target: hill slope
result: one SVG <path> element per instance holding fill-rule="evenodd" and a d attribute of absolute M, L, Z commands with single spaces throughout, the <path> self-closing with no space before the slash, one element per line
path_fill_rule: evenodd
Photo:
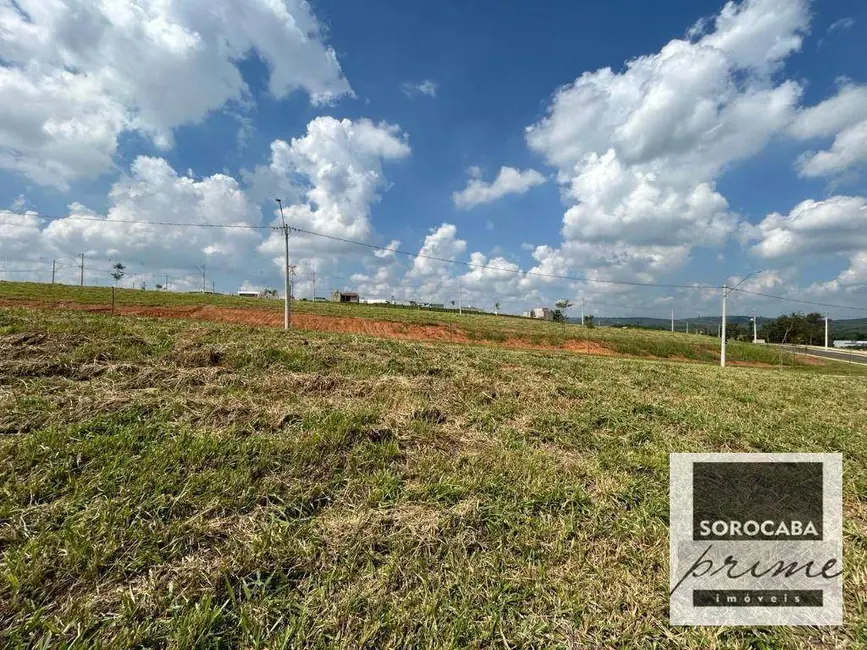
<path fill-rule="evenodd" d="M 381 306 L 297 301 L 293 303 L 293 326 L 305 330 L 352 332 L 395 338 L 476 343 L 514 348 L 541 349 L 565 349 L 576 353 L 611 354 L 686 360 L 716 363 L 719 358 L 719 340 L 713 336 L 605 327 L 591 328 L 524 318 L 472 313 L 467 314 Z M 282 302 L 206 294 L 188 294 L 148 291 L 118 290 L 116 302 L 117 312 L 128 315 L 170 317 L 220 321 L 275 327 L 282 327 Z M 111 311 L 111 290 L 103 287 L 76 287 L 27 283 L 0 283 L 0 306 L 49 306 L 106 313 Z M 770 365 L 795 365 L 811 371 L 847 372 L 837 367 L 816 364 L 773 348 L 729 341 L 727 356 L 732 363 L 760 363 Z"/>

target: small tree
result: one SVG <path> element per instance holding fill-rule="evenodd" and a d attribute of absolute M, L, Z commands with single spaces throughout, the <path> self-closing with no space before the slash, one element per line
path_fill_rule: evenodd
<path fill-rule="evenodd" d="M 561 312 L 562 316 L 562 322 L 565 329 L 566 322 L 566 311 L 574 305 L 567 299 L 562 299 L 555 302 L 555 306 L 557 310 Z"/>
<path fill-rule="evenodd" d="M 495 310 L 495 314 L 499 315 L 500 307 L 500 302 L 495 302 L 494 304 Z"/>
<path fill-rule="evenodd" d="M 156 291 L 157 289 L 158 291 L 163 289 L 163 285 L 161 284 L 156 284 L 155 287 Z"/>
<path fill-rule="evenodd" d="M 588 314 L 586 315 L 585 316 L 585 326 L 588 328 L 594 328 L 595 326 L 594 319 L 594 315 L 592 314 Z"/>
<path fill-rule="evenodd" d="M 125 266 L 120 262 L 114 264 L 112 268 L 111 275 L 114 279 L 115 285 L 121 280 L 125 273 Z"/>
<path fill-rule="evenodd" d="M 117 283 L 121 280 L 125 273 L 125 266 L 119 262 L 114 264 L 110 273 L 114 280 L 114 284 L 112 287 L 112 315 L 115 311 L 115 298 Z"/>

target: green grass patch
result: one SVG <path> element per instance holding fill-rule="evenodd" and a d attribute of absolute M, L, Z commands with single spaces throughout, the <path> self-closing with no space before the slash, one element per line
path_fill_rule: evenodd
<path fill-rule="evenodd" d="M 860 647 L 866 627 L 863 572 L 867 559 L 867 385 L 865 378 L 776 369 L 716 366 L 473 345 L 441 345 L 344 335 L 46 310 L 0 308 L 0 647 L 333 648 L 773 648 Z M 668 453 L 703 451 L 842 452 L 844 459 L 845 626 L 838 628 L 670 628 L 668 618 Z M 598 340 L 616 342 L 614 334 L 597 327 Z M 687 357 L 679 338 L 667 351 Z"/>
<path fill-rule="evenodd" d="M 330 317 L 370 319 L 395 323 L 398 334 L 406 334 L 411 326 L 439 326 L 464 335 L 472 342 L 499 344 L 515 341 L 537 346 L 580 347 L 582 343 L 596 344 L 622 354 L 641 357 L 672 358 L 713 363 L 719 360 L 719 340 L 715 337 L 650 330 L 601 327 L 586 328 L 576 324 L 562 324 L 512 316 L 422 309 L 380 305 L 348 304 L 327 302 L 295 301 L 293 307 L 294 313 Z M 242 298 L 228 295 L 118 289 L 117 302 L 119 306 L 186 308 L 209 307 L 279 311 L 283 309 L 282 301 Z M 109 305 L 112 291 L 106 287 L 82 287 L 33 283 L 0 282 L 0 299 L 42 301 L 61 305 L 65 302 L 92 305 Z M 824 365 L 810 365 L 798 356 L 771 346 L 730 342 L 726 353 L 729 360 L 780 366 L 794 366 L 811 373 L 854 374 L 867 374 L 867 369 L 830 362 Z M 115 321 L 109 320 L 97 326 L 107 337 L 112 337 L 116 329 Z M 0 327 L 16 327 L 0 321 Z"/>

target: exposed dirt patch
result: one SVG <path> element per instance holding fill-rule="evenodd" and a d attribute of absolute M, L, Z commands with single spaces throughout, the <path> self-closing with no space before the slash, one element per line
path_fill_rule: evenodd
<path fill-rule="evenodd" d="M 727 365 L 746 367 L 765 368 L 772 367 L 772 364 L 762 362 L 750 361 L 732 361 L 727 361 Z"/>
<path fill-rule="evenodd" d="M 824 366 L 827 362 L 823 359 L 817 357 L 806 355 L 800 355 L 797 357 L 799 362 L 805 365 L 816 366 Z"/>
<path fill-rule="evenodd" d="M 570 340 L 561 345 L 530 342 L 519 338 L 511 338 L 502 342 L 471 339 L 460 327 L 445 325 L 424 325 L 348 317 L 335 317 L 310 314 L 292 314 L 292 326 L 302 329 L 366 335 L 407 340 L 418 340 L 460 343 L 473 343 L 521 349 L 556 350 L 568 350 L 573 352 L 598 355 L 616 355 L 614 351 L 596 342 Z M 283 322 L 283 315 L 280 311 L 200 306 L 116 306 L 115 313 L 120 315 L 186 319 L 223 322 L 252 326 L 281 327 Z M 99 304 L 86 304 L 67 301 L 53 302 L 45 301 L 0 299 L 0 307 L 31 307 L 36 308 L 53 307 L 97 313 L 111 313 L 111 305 Z M 199 365 L 215 365 L 210 358 Z"/>

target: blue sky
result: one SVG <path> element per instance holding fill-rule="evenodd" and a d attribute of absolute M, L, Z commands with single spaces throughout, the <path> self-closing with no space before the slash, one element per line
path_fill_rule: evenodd
<path fill-rule="evenodd" d="M 712 313 L 719 292 L 632 287 L 545 278 L 549 274 L 629 282 L 721 285 L 761 268 L 743 287 L 792 298 L 866 307 L 867 259 L 867 75 L 864 70 L 867 5 L 855 1 L 747 0 L 737 3 L 682 1 L 655 3 L 346 2 L 227 2 L 219 12 L 191 2 L 49 0 L 0 1 L 0 74 L 0 206 L 0 254 L 8 277 L 44 280 L 51 260 L 87 253 L 90 283 L 109 283 L 104 268 L 119 259 L 133 270 L 126 282 L 154 284 L 168 273 L 176 290 L 196 288 L 203 263 L 220 290 L 280 285 L 280 243 L 266 231 L 201 233 L 122 225 L 111 220 L 270 224 L 275 218 L 273 196 L 282 195 L 294 225 L 317 232 L 477 264 L 475 269 L 384 254 L 313 237 L 293 237 L 292 261 L 298 265 L 298 295 L 316 272 L 321 294 L 332 288 L 354 289 L 369 297 L 400 297 L 449 303 L 462 285 L 467 301 L 517 311 L 563 297 L 586 300 L 598 314 L 666 315 L 672 303 L 680 313 Z M 740 294 L 735 309 L 773 314 L 807 307 Z M 845 310 L 832 310 L 838 318 L 864 315 Z"/>

